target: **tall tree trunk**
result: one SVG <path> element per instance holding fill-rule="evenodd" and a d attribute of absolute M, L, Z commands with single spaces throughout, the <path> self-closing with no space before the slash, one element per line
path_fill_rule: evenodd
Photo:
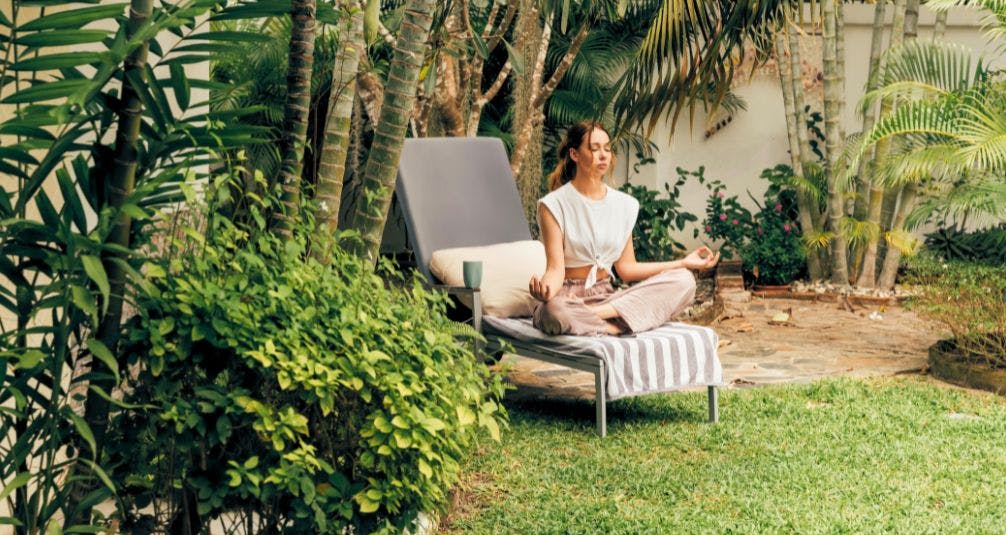
<path fill-rule="evenodd" d="M 916 185 L 910 183 L 901 188 L 900 201 L 897 211 L 891 224 L 891 233 L 897 233 L 905 231 L 905 222 L 908 214 L 914 209 L 916 196 Z M 893 288 L 901 258 L 901 249 L 888 245 L 884 258 L 883 266 L 878 279 L 878 284 L 881 288 L 888 289 Z M 904 39 L 908 41 L 916 39 L 918 27 L 918 19 L 920 0 L 907 0 L 904 28 Z"/>
<path fill-rule="evenodd" d="M 936 12 L 936 16 L 935 21 L 933 37 L 934 41 L 940 41 L 945 38 L 946 26 L 947 24 L 948 10 L 941 10 Z"/>
<path fill-rule="evenodd" d="M 146 83 L 145 69 L 149 50 L 149 42 L 145 42 L 125 58 L 123 82 L 119 100 L 115 150 L 115 166 L 108 184 L 108 206 L 118 215 L 105 243 L 116 248 L 106 248 L 102 255 L 102 263 L 108 279 L 110 291 L 106 310 L 98 326 L 96 337 L 115 355 L 119 355 L 118 348 L 127 275 L 121 264 L 129 258 L 116 250 L 129 250 L 132 218 L 122 208 L 134 191 L 138 158 L 138 143 L 142 119 L 143 105 L 138 91 L 129 80 L 128 74 L 133 73 Z M 87 398 L 84 417 L 92 432 L 96 448 L 95 457 L 100 460 L 107 432 L 110 403 L 103 397 L 91 394 Z M 126 31 L 127 39 L 132 37 L 152 18 L 153 0 L 131 0 Z M 80 503 L 93 487 L 97 476 L 83 464 L 77 466 L 81 471 L 80 477 L 71 479 L 70 501 Z M 113 378 L 106 374 L 95 376 L 90 383 L 111 394 L 115 386 Z M 86 521 L 90 516 L 89 508 L 65 519 L 65 526 L 69 527 Z M 88 449 L 84 440 L 78 440 L 77 453 L 82 456 Z"/>
<path fill-rule="evenodd" d="M 568 49 L 547 82 L 543 83 L 545 62 L 552 32 L 552 17 L 550 16 L 543 28 L 541 38 L 538 43 L 535 65 L 530 77 L 530 84 L 526 92 L 520 90 L 516 91 L 517 118 L 515 132 L 516 139 L 510 162 L 529 220 L 533 225 L 534 219 L 533 215 L 535 203 L 541 192 L 542 176 L 540 146 L 545 115 L 544 110 L 547 101 L 571 65 L 589 34 L 590 24 L 586 22 L 581 25 L 577 33 L 572 39 Z M 529 43 L 528 50 L 532 48 L 534 41 L 524 41 Z"/>
<path fill-rule="evenodd" d="M 883 33 L 887 1 L 878 1 L 875 5 L 875 12 L 872 26 L 871 43 L 868 72 L 867 92 L 875 90 L 878 85 L 880 59 L 883 46 Z M 872 160 L 872 148 L 870 152 L 863 156 L 860 162 L 857 174 L 858 178 L 858 192 L 854 214 L 855 219 L 862 220 L 866 219 L 871 185 L 869 164 Z M 864 134 L 872 129 L 876 119 L 877 107 L 874 103 L 864 114 L 862 130 Z"/>
<path fill-rule="evenodd" d="M 316 197 L 320 204 L 317 216 L 317 225 L 320 232 L 330 233 L 338 228 L 338 219 L 346 166 L 347 153 L 350 137 L 350 129 L 356 92 L 355 88 L 360 55 L 363 51 L 365 44 L 363 40 L 363 10 L 351 8 L 349 17 L 341 29 L 339 37 L 339 49 L 336 55 L 329 104 L 329 110 L 325 128 L 325 136 L 319 168 Z"/>
<path fill-rule="evenodd" d="M 823 51 L 825 131 L 828 174 L 828 195 L 829 225 L 833 235 L 831 242 L 831 281 L 836 284 L 849 285 L 846 241 L 841 228 L 844 200 L 838 184 L 838 178 L 841 174 L 840 165 L 840 151 L 842 143 L 840 121 L 841 101 L 843 97 L 840 77 L 837 70 L 837 30 L 835 0 L 823 0 L 824 36 L 824 47 Z"/>
<path fill-rule="evenodd" d="M 353 214 L 350 227 L 360 233 L 361 241 L 349 244 L 350 249 L 359 256 L 372 263 L 376 262 L 394 188 L 402 148 L 415 101 L 419 73 L 422 67 L 431 25 L 434 0 L 410 0 L 406 3 L 404 17 L 394 51 L 379 120 L 376 124 L 374 138 L 363 174 L 362 189 L 359 204 Z"/>
<path fill-rule="evenodd" d="M 541 193 L 542 172 L 540 163 L 529 168 L 524 165 L 525 161 L 540 162 L 542 158 L 540 143 L 534 143 L 536 137 L 540 139 L 540 126 L 536 127 L 539 118 L 533 106 L 543 75 L 545 57 L 551 38 L 551 21 L 546 21 L 543 28 L 535 0 L 513 0 L 520 2 L 514 29 L 515 48 L 524 59 L 528 68 L 515 77 L 512 98 L 514 117 L 512 128 L 515 144 L 510 156 L 511 168 L 528 222 L 534 236 L 536 227 L 535 204 Z"/>
<path fill-rule="evenodd" d="M 316 0 L 292 0 L 291 7 L 292 28 L 288 59 L 289 61 L 286 80 L 287 92 L 280 146 L 281 160 L 279 179 L 283 192 L 281 209 L 274 214 L 276 230 L 280 235 L 290 236 L 295 222 L 299 215 L 300 195 L 304 148 L 308 127 L 311 93 L 311 85 L 316 27 Z"/>
<path fill-rule="evenodd" d="M 809 142 L 807 127 L 807 118 L 805 110 L 806 102 L 803 83 L 802 64 L 800 50 L 799 34 L 795 31 L 790 31 L 787 27 L 791 73 L 793 80 L 792 88 L 796 126 L 796 133 L 799 144 L 798 156 L 801 163 L 801 169 L 804 169 L 806 163 L 813 161 L 814 155 Z M 825 277 L 825 264 L 822 260 L 824 250 L 820 248 L 815 250 L 807 250 L 809 275 L 812 280 L 818 280 Z M 808 193 L 803 191 L 804 203 L 810 216 L 811 224 L 804 232 L 816 231 L 820 230 L 822 216 L 817 199 Z M 796 22 L 793 11 L 789 3 L 784 3 L 785 20 Z M 800 22 L 804 19 L 802 7 L 799 11 Z"/>
<path fill-rule="evenodd" d="M 787 24 L 784 20 L 782 27 L 777 30 L 775 38 L 777 60 L 783 97 L 791 159 L 791 165 L 795 176 L 804 177 L 802 154 L 799 136 L 797 131 L 805 126 L 798 123 L 798 117 L 796 113 L 796 105 L 793 89 L 794 83 L 803 83 L 799 80 L 794 80 L 791 64 L 789 60 L 790 56 Z M 815 229 L 810 211 L 810 203 L 814 201 L 803 191 L 797 190 L 798 217 L 804 237 L 810 235 Z M 822 273 L 819 256 L 814 251 L 809 251 L 807 256 L 808 270 L 812 280 L 821 279 Z"/>
<path fill-rule="evenodd" d="M 879 230 L 868 242 L 861 264 L 861 269 L 857 282 L 857 286 L 868 288 L 876 287 L 876 274 L 878 253 L 880 246 L 880 237 L 889 229 L 882 221 L 882 216 L 885 193 L 883 186 L 877 183 L 871 175 L 871 186 L 866 221 Z M 903 43 L 906 6 L 906 0 L 895 0 L 889 47 L 893 48 Z M 889 147 L 889 141 L 885 139 L 877 143 L 869 169 L 876 170 L 879 162 L 886 157 Z M 895 100 L 892 96 L 882 100 L 879 112 L 879 117 L 883 117 L 892 112 Z M 889 192 L 887 197 L 893 196 Z"/>

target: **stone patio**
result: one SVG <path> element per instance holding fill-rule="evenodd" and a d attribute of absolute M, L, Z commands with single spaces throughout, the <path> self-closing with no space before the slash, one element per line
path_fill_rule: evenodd
<path fill-rule="evenodd" d="M 746 303 L 728 303 L 718 319 L 711 324 L 721 337 L 719 354 L 728 388 L 795 382 L 806 382 L 825 377 L 888 375 L 918 373 L 926 366 L 928 348 L 941 337 L 937 327 L 920 319 L 911 311 L 899 306 L 853 306 L 852 310 L 835 302 L 756 298 Z M 517 388 L 508 392 L 508 397 L 521 398 L 561 397 L 593 399 L 593 375 L 560 366 L 507 354 L 503 361 L 512 367 L 509 377 Z M 782 325 L 769 324 L 777 314 L 784 311 L 790 313 L 790 320 Z"/>

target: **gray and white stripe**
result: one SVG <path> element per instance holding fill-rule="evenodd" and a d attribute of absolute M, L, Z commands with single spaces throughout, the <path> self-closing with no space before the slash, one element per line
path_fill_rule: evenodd
<path fill-rule="evenodd" d="M 670 391 L 693 386 L 720 386 L 723 381 L 723 370 L 717 355 L 718 336 L 715 331 L 707 327 L 678 323 L 668 323 L 658 328 L 628 337 L 602 336 L 594 337 L 572 336 L 549 336 L 533 327 L 529 318 L 501 318 L 486 316 L 484 320 L 490 334 L 495 334 L 533 344 L 536 350 L 585 357 L 593 357 L 603 360 L 608 371 L 606 390 L 608 400 L 650 393 Z"/>

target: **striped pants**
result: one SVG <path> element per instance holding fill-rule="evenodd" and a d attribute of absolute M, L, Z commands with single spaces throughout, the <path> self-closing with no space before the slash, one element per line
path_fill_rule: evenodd
<path fill-rule="evenodd" d="M 571 279 L 564 281 L 563 287 L 547 302 L 539 303 L 533 314 L 533 323 L 536 328 L 550 335 L 599 335 L 608 334 L 608 323 L 592 311 L 589 307 L 610 304 L 620 316 L 611 320 L 621 327 L 623 331 L 634 333 L 649 330 L 664 324 L 691 304 L 694 299 L 696 284 L 695 278 L 689 270 L 681 268 L 665 271 L 629 287 L 615 291 L 608 278 L 587 289 L 583 287 L 585 281 Z"/>

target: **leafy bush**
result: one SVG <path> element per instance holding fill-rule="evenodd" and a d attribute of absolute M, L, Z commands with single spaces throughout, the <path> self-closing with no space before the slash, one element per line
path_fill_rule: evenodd
<path fill-rule="evenodd" d="M 1006 367 L 1006 266 L 996 266 L 971 262 L 944 261 L 928 254 L 911 259 L 905 282 L 916 286 L 919 294 L 912 304 L 928 317 L 937 321 L 949 329 L 960 352 L 968 359 L 987 363 L 994 367 Z"/>
<path fill-rule="evenodd" d="M 185 523 L 193 533 L 226 511 L 246 511 L 266 532 L 342 532 L 349 525 L 359 532 L 402 530 L 421 512 L 441 508 L 458 473 L 458 461 L 483 429 L 497 439 L 506 416 L 498 401 L 503 384 L 449 333 L 445 296 L 427 291 L 419 283 L 389 288 L 374 269 L 332 245 L 309 252 L 303 239 L 282 241 L 265 232 L 245 232 L 226 221 L 217 221 L 218 228 L 192 252 L 178 256 L 156 281 L 153 297 L 140 299 L 126 348 L 131 366 L 137 367 L 126 402 L 153 409 L 125 411 L 114 424 L 122 445 L 113 454 L 128 514 L 127 527 L 151 522 L 139 512 L 149 505 L 173 504 L 165 524 Z"/>
<path fill-rule="evenodd" d="M 618 189 L 636 198 L 640 205 L 636 228 L 633 234 L 633 246 L 637 259 L 644 261 L 662 261 L 680 257 L 685 249 L 684 245 L 674 238 L 674 231 L 682 232 L 687 223 L 697 221 L 698 217 L 691 213 L 683 211 L 678 199 L 681 186 L 686 182 L 689 175 L 696 176 L 703 182 L 703 167 L 694 173 L 677 168 L 678 178 L 673 186 L 669 183 L 663 184 L 667 197 L 661 197 L 659 192 L 640 185 L 625 184 Z M 693 233 L 697 238 L 698 232 L 697 228 Z"/>
<path fill-rule="evenodd" d="M 806 265 L 806 252 L 800 237 L 800 231 L 797 222 L 797 208 L 795 191 L 786 185 L 786 174 L 791 172 L 788 166 L 780 165 L 774 168 L 764 170 L 760 176 L 771 182 L 764 195 L 762 204 L 755 202 L 760 210 L 754 215 L 740 204 L 736 195 L 728 197 L 725 193 L 725 186 L 720 180 L 712 181 L 708 184 L 711 194 L 707 201 L 705 231 L 710 238 L 723 241 L 722 250 L 725 258 L 732 258 L 738 254 L 743 261 L 743 269 L 754 277 L 760 284 L 786 284 L 801 275 Z"/>
<path fill-rule="evenodd" d="M 955 226 L 941 228 L 934 232 L 926 235 L 925 245 L 928 249 L 946 260 L 974 260 L 1002 265 L 1006 265 L 1006 225 L 994 228 L 972 232 L 967 232 Z"/>

